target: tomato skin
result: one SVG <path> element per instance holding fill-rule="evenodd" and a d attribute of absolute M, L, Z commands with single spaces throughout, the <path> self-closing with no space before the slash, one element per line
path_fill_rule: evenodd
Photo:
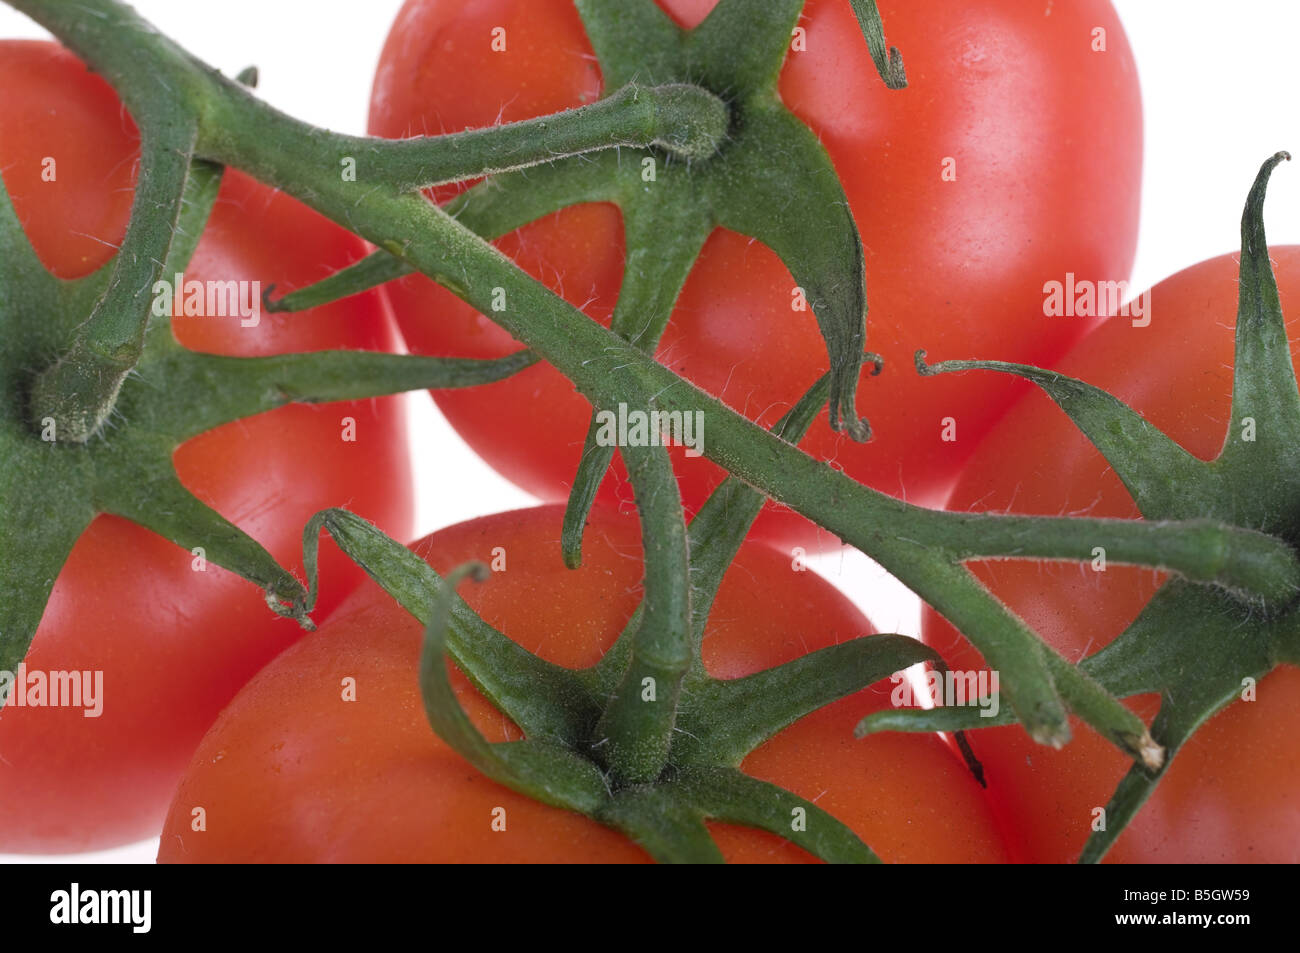
<path fill-rule="evenodd" d="M 0 713 L 0 828 L 5 852 L 56 853 L 106 848 L 155 834 L 177 779 L 204 732 L 241 684 L 302 633 L 295 623 L 271 615 L 258 588 L 213 564 L 194 572 L 194 555 L 124 519 L 103 514 L 83 534 L 64 565 L 25 662 L 28 671 L 103 671 L 103 714 L 87 719 L 80 708 L 8 707 Z M 344 503 L 399 537 L 414 533 L 403 403 L 399 398 L 344 404 L 290 406 L 212 430 L 182 445 L 173 456 L 180 480 L 197 496 L 262 543 L 283 564 L 301 573 L 301 529 L 313 512 Z M 0 42 L 0 167 L 20 218 L 43 262 L 63 278 L 83 275 L 106 261 L 125 231 L 139 146 L 135 129 L 103 80 L 54 43 Z M 365 255 L 365 245 L 286 196 L 229 170 L 186 278 L 273 282 L 283 289 L 304 286 Z M 239 318 L 181 317 L 172 323 L 179 342 L 194 349 L 239 356 L 328 348 L 393 350 L 401 346 L 384 297 L 369 294 L 293 316 L 263 314 L 257 327 L 241 327 Z M 323 607 L 327 612 L 363 575 L 332 544 L 323 555 L 332 583 Z M 44 155 L 56 158 L 57 179 L 45 183 L 38 175 Z M 356 442 L 341 440 L 344 417 L 355 419 Z"/>
<path fill-rule="evenodd" d="M 313 634 L 272 662 L 241 691 L 205 738 L 178 790 L 161 839 L 160 862 L 640 862 L 648 856 L 623 836 L 578 815 L 538 804 L 487 780 L 443 743 L 427 726 L 417 686 L 421 626 L 376 585 L 366 582 Z M 894 736 L 857 741 L 851 734 L 856 719 L 889 703 L 890 685 L 885 681 L 805 718 L 747 756 L 743 769 L 813 799 L 856 829 L 888 861 L 994 861 L 1006 859 L 981 792 L 963 765 L 938 737 Z M 462 585 L 461 594 L 487 621 L 549 661 L 572 667 L 593 665 L 618 634 L 640 600 L 640 538 L 636 517 L 598 506 L 593 513 L 588 557 L 580 571 L 565 570 L 557 547 L 563 508 L 553 505 L 483 518 L 444 529 L 412 546 L 440 572 L 504 550 L 505 568 L 483 583 Z M 794 573 L 787 557 L 759 543 L 745 545 L 720 589 L 704 644 L 704 663 L 718 677 L 735 677 L 788 661 L 807 652 L 871 632 L 869 624 L 845 598 L 811 572 Z M 806 862 L 810 856 L 767 833 L 712 824 L 726 857 L 740 862 Z M 520 733 L 453 669 L 453 684 L 461 702 L 489 741 L 519 739 Z M 490 831 L 494 807 L 506 808 L 506 833 Z M 194 807 L 205 808 L 206 831 L 192 830 Z M 342 701 L 345 678 L 355 678 L 355 701 Z"/>
<path fill-rule="evenodd" d="M 1107 2 L 1058 3 L 1046 18 L 1040 8 L 1014 0 L 955 5 L 934 0 L 881 3 L 888 39 L 904 52 L 910 84 L 906 91 L 887 91 L 876 74 L 849 6 L 841 0 L 810 0 L 805 9 L 806 51 L 789 55 L 780 82 L 781 98 L 821 137 L 841 177 L 865 244 L 869 307 L 867 346 L 887 359 L 884 377 L 863 376 L 858 407 L 874 428 L 874 441 L 860 446 L 819 420 L 802 446 L 881 491 L 937 506 L 982 435 L 1024 390 L 1014 380 L 921 379 L 912 371 L 914 350 L 925 347 L 934 358 L 991 356 L 1049 365 L 1095 322 L 1045 317 L 1039 305 L 1048 280 L 1120 280 L 1128 276 L 1135 248 L 1141 156 L 1141 110 L 1135 68 L 1121 26 Z M 400 13 L 380 62 L 372 98 L 371 133 L 396 137 L 518 120 L 588 102 L 600 94 L 599 71 L 570 0 L 501 0 L 472 4 L 410 0 Z M 770 249 L 720 229 L 709 239 L 687 282 L 657 355 L 660 361 L 765 426 L 774 422 L 828 366 L 813 313 L 792 311 L 793 278 Z M 526 490 L 550 501 L 567 496 L 590 417 L 590 406 L 557 371 L 540 364 L 483 393 L 435 393 L 446 417 L 485 460 Z M 496 242 L 504 254 L 605 325 L 616 302 L 625 258 L 618 208 L 601 204 L 567 208 Z M 390 287 L 406 343 L 417 353 L 496 356 L 519 346 L 489 320 L 421 276 L 411 276 Z M 836 546 L 838 541 L 790 511 L 770 504 L 755 531 L 781 545 Z M 674 453 L 687 506 L 698 507 L 724 475 L 713 463 Z M 713 8 L 712 0 L 660 0 L 681 25 L 692 28 Z M 632 499 L 618 460 L 601 498 Z M 506 52 L 491 51 L 491 29 L 506 28 Z M 1094 28 L 1106 30 L 1107 52 L 1092 52 Z M 957 440 L 944 441 L 944 418 L 956 418 Z M 942 178 L 947 158 L 956 160 L 956 181 Z M 509 405 L 509 416 L 485 410 Z"/>
<path fill-rule="evenodd" d="M 1282 667 L 1258 683 L 1256 702 L 1237 702 L 1210 720 L 1178 753 L 1162 783 L 1107 856 L 1107 862 L 1300 862 L 1300 743 L 1300 671 Z M 1062 372 L 1113 392 L 1200 459 L 1212 459 L 1221 449 L 1230 412 L 1238 269 L 1236 255 L 1223 255 L 1172 276 L 1151 290 L 1149 328 L 1118 318 L 1093 332 L 1055 367 Z M 1035 391 L 1010 412 L 978 449 L 949 500 L 949 509 L 1134 518 L 1137 508 L 1103 458 L 1046 397 Z M 1014 847 L 1036 862 L 1066 862 L 1076 860 L 1090 831 L 1093 808 L 1104 807 L 1130 762 L 1077 719 L 1072 742 L 1059 752 L 1031 743 L 1018 726 L 979 730 L 970 739 L 986 769 L 991 797 Z M 1113 640 L 1138 614 L 1164 578 L 1151 570 L 1109 565 L 1104 573 L 1079 565 L 1007 561 L 973 566 L 995 593 L 1068 659 L 1076 661 Z M 926 609 L 924 635 L 958 670 L 984 667 L 981 658 L 945 621 Z M 1284 305 L 1300 298 L 1300 246 L 1276 246 L 1270 249 Z M 1158 695 L 1143 695 L 1127 701 L 1148 722 L 1158 709 Z"/>

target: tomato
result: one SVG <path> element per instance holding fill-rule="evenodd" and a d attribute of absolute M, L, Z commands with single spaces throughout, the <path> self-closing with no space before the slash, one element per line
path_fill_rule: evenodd
<path fill-rule="evenodd" d="M 1024 390 L 1016 381 L 962 377 L 920 381 L 912 369 L 914 350 L 1051 364 L 1095 321 L 1043 316 L 1045 281 L 1126 279 L 1135 249 L 1141 155 L 1141 109 L 1136 73 L 1126 38 L 1109 3 L 1092 0 L 1044 6 L 1009 0 L 954 4 L 932 0 L 880 3 L 887 37 L 903 51 L 911 86 L 902 92 L 883 88 L 847 1 L 809 0 L 803 17 L 806 50 L 789 54 L 779 82 L 782 100 L 821 137 L 841 178 L 865 244 L 869 305 L 867 345 L 887 359 L 884 377 L 863 376 L 858 407 L 874 427 L 874 440 L 858 445 L 819 420 L 802 446 L 881 491 L 938 506 L 977 441 Z M 600 69 L 571 0 L 494 0 L 474 4 L 409 0 L 400 13 L 381 58 L 372 96 L 370 132 L 396 138 L 520 120 L 590 102 L 602 94 Z M 771 425 L 829 366 L 812 312 L 792 312 L 793 277 L 773 252 L 743 236 L 719 228 L 711 235 L 688 280 L 657 353 L 660 361 L 758 422 Z M 545 500 L 563 500 L 573 479 L 592 409 L 550 366 L 538 365 L 482 391 L 435 393 L 440 409 L 478 454 L 512 481 Z M 619 291 L 625 256 L 620 212 L 611 204 L 568 207 L 499 240 L 499 249 L 595 320 L 607 325 Z M 404 337 L 414 352 L 484 357 L 505 354 L 518 346 L 492 322 L 420 275 L 389 285 Z M 755 532 L 785 545 L 838 545 L 834 539 L 791 511 L 768 505 Z M 723 475 L 718 466 L 673 450 L 687 507 L 700 505 Z M 713 0 L 659 0 L 684 28 L 697 25 L 713 7 Z M 632 498 L 618 460 L 600 492 L 605 500 Z M 491 49 L 495 27 L 506 29 L 506 51 Z"/>
<path fill-rule="evenodd" d="M 624 836 L 579 815 L 534 802 L 482 777 L 436 736 L 425 721 L 417 675 L 422 633 L 420 625 L 376 585 L 367 582 L 313 634 L 282 654 L 240 692 L 204 740 L 179 788 L 161 838 L 160 862 L 472 862 L 645 861 L 647 856 Z M 742 762 L 744 771 L 802 794 L 847 823 L 887 861 L 997 861 L 1005 858 L 982 793 L 961 762 L 937 736 L 879 736 L 856 742 L 851 731 L 857 719 L 890 703 L 888 680 L 807 716 L 754 751 Z M 491 625 L 551 662 L 575 668 L 594 664 L 617 636 L 640 600 L 641 550 L 637 519 L 600 506 L 594 511 L 587 559 L 580 571 L 565 570 L 557 546 L 563 508 L 553 505 L 472 520 L 437 532 L 412 547 L 442 573 L 469 559 L 505 559 L 504 568 L 482 584 L 461 586 L 461 594 Z M 716 677 L 739 677 L 872 631 L 866 619 L 838 592 L 811 572 L 793 572 L 789 558 L 759 543 L 747 543 L 724 579 L 703 643 L 704 663 Z M 733 861 L 801 861 L 810 856 L 772 835 L 722 824 L 711 825 L 726 856 Z M 454 669 L 453 682 L 459 699 L 489 741 L 518 739 L 521 733 Z M 506 808 L 506 832 L 490 830 L 496 806 Z M 354 679 L 355 701 L 343 700 L 345 679 Z M 196 807 L 203 808 L 205 831 L 194 831 Z"/>
<path fill-rule="evenodd" d="M 1164 779 L 1108 855 L 1110 861 L 1181 863 L 1220 862 L 1295 862 L 1300 859 L 1300 703 L 1300 671 L 1283 667 L 1259 682 L 1256 702 L 1236 702 L 1209 721 L 1178 753 Z M 1179 273 L 1152 288 L 1147 328 L 1117 317 L 1089 335 L 1055 369 L 1115 393 L 1198 458 L 1213 459 L 1223 444 L 1231 403 L 1238 268 L 1235 256 L 1224 255 Z M 1036 392 L 1015 407 L 976 452 L 949 501 L 950 509 L 1133 518 L 1137 508 L 1103 458 L 1046 397 Z M 1033 861 L 1074 861 L 1089 834 L 1093 808 L 1104 807 L 1130 762 L 1086 726 L 1074 721 L 1074 739 L 1060 752 L 1033 744 L 1018 725 L 973 732 L 971 742 L 986 767 L 990 793 L 1009 834 Z M 1151 570 L 1111 565 L 1103 573 L 1073 564 L 1006 561 L 975 566 L 997 595 L 1072 662 L 1100 649 L 1127 628 L 1164 578 Z M 981 658 L 948 624 L 927 610 L 924 637 L 961 670 L 982 667 Z M 1271 248 L 1283 303 L 1300 299 L 1300 246 Z M 1158 695 L 1130 698 L 1129 705 L 1149 722 L 1159 707 Z"/>
<path fill-rule="evenodd" d="M 301 633 L 295 623 L 271 615 L 258 588 L 213 564 L 196 573 L 191 553 L 122 518 L 102 515 L 84 532 L 59 576 L 26 660 L 27 671 L 102 671 L 102 715 L 88 719 L 81 708 L 6 707 L 0 714 L 0 823 L 6 852 L 84 851 L 136 840 L 156 832 L 178 776 L 217 713 L 251 675 Z M 350 404 L 291 406 L 218 428 L 183 444 L 173 456 L 180 479 L 193 493 L 266 546 L 287 567 L 299 564 L 301 527 L 320 507 L 347 504 L 396 535 L 412 534 L 412 502 L 402 403 L 397 398 Z M 82 276 L 107 261 L 125 232 L 138 160 L 138 134 L 108 85 L 67 52 L 49 42 L 0 43 L 0 168 L 20 219 L 43 263 L 63 278 Z M 246 280 L 288 288 L 309 284 L 366 254 L 364 244 L 288 197 L 229 171 L 186 279 Z M 245 356 L 328 348 L 391 350 L 400 344 L 383 296 L 370 294 L 298 315 L 263 315 L 257 327 L 242 327 L 238 316 L 176 318 L 173 326 L 180 343 L 199 350 Z M 325 555 L 335 581 L 324 598 L 334 603 L 362 577 L 360 571 L 334 548 Z M 345 416 L 355 420 L 355 443 L 342 440 Z M 46 157 L 53 159 L 54 180 L 42 178 Z"/>

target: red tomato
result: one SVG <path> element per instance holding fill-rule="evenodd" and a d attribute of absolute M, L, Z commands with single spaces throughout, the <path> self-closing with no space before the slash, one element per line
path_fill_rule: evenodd
<path fill-rule="evenodd" d="M 1178 863 L 1229 862 L 1295 862 L 1300 860 L 1300 703 L 1300 671 L 1284 667 L 1260 682 L 1255 703 L 1237 702 L 1211 720 L 1178 753 L 1162 783 L 1107 856 L 1110 861 Z M 1152 289 L 1148 328 L 1117 317 L 1090 335 L 1056 366 L 1061 372 L 1112 391 L 1200 459 L 1214 458 L 1222 446 L 1230 412 L 1238 270 L 1236 256 L 1224 255 L 1178 273 Z M 1046 397 L 1037 391 L 1015 407 L 979 447 L 950 499 L 950 509 L 1133 518 L 1137 507 L 1099 453 Z M 1130 762 L 1077 719 L 1072 742 L 1059 752 L 1032 743 L 1018 725 L 972 732 L 971 742 L 986 768 L 989 788 L 1009 836 L 1030 860 L 1062 862 L 1076 860 L 1089 833 L 1093 808 L 1104 807 Z M 1110 565 L 1104 573 L 1074 564 L 1011 561 L 979 564 L 975 570 L 1008 605 L 1072 662 L 1100 649 L 1125 630 L 1164 579 L 1151 570 Z M 924 635 L 957 669 L 981 668 L 981 657 L 943 620 L 927 610 Z M 1271 248 L 1283 303 L 1300 299 L 1300 245 Z M 1159 707 L 1157 695 L 1132 698 L 1129 705 L 1149 722 Z"/>
<path fill-rule="evenodd" d="M 1128 276 L 1135 246 L 1141 155 L 1141 112 L 1136 73 L 1126 38 L 1110 4 L 1096 0 L 1044 6 L 1009 0 L 956 4 L 931 0 L 880 3 L 888 39 L 904 53 L 911 87 L 889 92 L 878 78 L 846 0 L 809 0 L 802 20 L 807 50 L 789 54 L 779 83 L 782 100 L 821 137 L 841 177 L 864 241 L 870 305 L 867 345 L 887 358 L 886 376 L 864 377 L 858 407 L 875 429 L 874 441 L 861 446 L 819 420 L 802 446 L 879 490 L 937 506 L 979 438 L 1024 390 L 1016 381 L 962 377 L 920 381 L 911 364 L 917 347 L 942 356 L 989 356 L 1040 364 L 1053 362 L 1094 322 L 1043 316 L 1043 285 L 1050 280 L 1122 280 Z M 408 0 L 391 32 L 374 84 L 370 128 L 377 136 L 402 137 L 525 119 L 592 101 L 602 94 L 601 73 L 571 0 L 496 0 L 472 4 Z M 720 228 L 710 237 L 682 293 L 657 359 L 763 425 L 772 424 L 829 365 L 812 313 L 791 311 L 794 279 L 767 247 Z M 446 417 L 485 460 L 522 487 L 548 501 L 566 497 L 590 418 L 589 403 L 554 369 L 540 364 L 483 391 L 435 394 Z M 614 205 L 595 204 L 565 209 L 496 242 L 522 268 L 606 325 L 616 301 L 625 262 L 621 218 Z M 504 354 L 518 346 L 490 321 L 420 275 L 390 285 L 402 332 L 415 352 L 485 357 Z M 755 531 L 784 545 L 836 545 L 836 541 L 793 512 L 769 505 Z M 698 507 L 724 475 L 714 464 L 674 452 L 687 507 Z M 714 0 L 659 0 L 683 27 L 694 27 L 712 9 Z M 632 498 L 618 461 L 602 498 Z M 506 52 L 492 51 L 493 28 L 506 28 Z M 955 419 L 957 440 L 945 440 L 946 417 Z"/>
<path fill-rule="evenodd" d="M 536 803 L 481 776 L 433 733 L 424 717 L 417 676 L 421 626 L 375 584 L 366 583 L 311 636 L 273 661 L 234 699 L 203 742 L 180 786 L 161 837 L 160 862 L 472 862 L 645 861 L 647 856 L 625 837 L 580 815 Z M 889 704 L 890 684 L 886 681 L 806 717 L 746 757 L 743 770 L 806 796 L 847 823 L 888 861 L 998 861 L 1006 858 L 978 785 L 938 736 L 878 736 L 859 743 L 851 735 L 856 719 Z M 563 509 L 551 505 L 474 520 L 437 532 L 412 547 L 442 573 L 469 559 L 491 560 L 504 551 L 505 569 L 481 584 L 462 585 L 461 594 L 487 621 L 549 661 L 572 667 L 593 665 L 617 636 L 640 600 L 641 551 L 637 519 L 597 506 L 583 569 L 565 570 L 557 546 Z M 703 659 L 714 676 L 739 677 L 872 631 L 866 619 L 840 594 L 813 573 L 793 573 L 789 559 L 760 543 L 745 545 L 722 585 L 706 634 Z M 802 861 L 810 856 L 770 834 L 715 823 L 713 829 L 726 856 L 733 861 Z M 452 680 L 461 702 L 490 742 L 521 737 L 518 728 L 488 704 L 456 669 Z M 506 832 L 491 831 L 493 808 L 506 808 Z M 206 830 L 194 831 L 194 808 L 204 808 Z M 355 701 L 343 700 L 345 679 L 355 679 Z"/>
<path fill-rule="evenodd" d="M 103 715 L 87 719 L 80 708 L 6 707 L 0 714 L 0 827 L 6 852 L 59 852 L 97 849 L 142 838 L 156 831 L 180 772 L 219 711 L 249 677 L 301 633 L 295 623 L 271 615 L 258 588 L 215 566 L 196 573 L 191 553 L 122 518 L 101 515 L 81 537 L 59 577 L 26 661 L 27 670 L 103 672 Z M 291 406 L 216 429 L 184 444 L 174 456 L 180 478 L 196 495 L 258 540 L 288 567 L 299 565 L 301 526 L 321 507 L 346 504 L 397 535 L 412 534 L 412 502 L 401 398 L 335 405 Z M 60 277 L 82 276 L 107 261 L 125 232 L 138 157 L 138 132 L 106 83 L 67 52 L 49 42 L 0 43 L 0 167 L 20 218 L 41 259 Z M 273 282 L 284 288 L 306 285 L 363 256 L 363 244 L 288 197 L 229 171 L 187 278 Z M 263 314 L 258 327 L 241 327 L 239 318 L 191 317 L 173 321 L 179 342 L 199 350 L 245 356 L 328 348 L 392 350 L 399 344 L 383 297 L 370 294 L 294 316 Z M 324 596 L 335 603 L 363 574 L 334 548 L 325 555 L 335 581 Z M 355 419 L 355 443 L 342 440 L 345 416 Z M 54 180 L 41 179 L 46 157 L 53 159 Z"/>

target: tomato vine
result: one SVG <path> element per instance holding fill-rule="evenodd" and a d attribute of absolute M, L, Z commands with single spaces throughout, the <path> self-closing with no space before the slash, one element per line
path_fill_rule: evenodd
<path fill-rule="evenodd" d="M 938 513 L 877 493 L 796 449 L 792 436 L 825 403 L 833 425 L 864 441 L 870 432 L 853 407 L 866 341 L 866 280 L 861 242 L 829 159 L 811 131 L 780 104 L 774 86 L 802 0 L 724 0 L 699 28 L 681 31 L 650 3 L 577 2 L 612 93 L 595 104 L 549 117 L 460 134 L 395 141 L 338 135 L 308 126 L 260 102 L 247 87 L 203 65 L 115 0 L 12 0 L 112 82 L 142 130 L 142 173 L 126 237 L 110 266 L 79 282 L 57 283 L 37 263 L 7 202 L 0 202 L 6 288 L 5 334 L 20 344 L 3 356 L 5 404 L 0 443 L 7 465 L 0 487 L 0 666 L 22 659 L 66 553 L 96 512 L 117 512 L 184 545 L 206 545 L 213 560 L 266 588 L 272 609 L 306 621 L 314 596 L 246 535 L 197 501 L 175 479 L 168 455 L 188 435 L 291 401 L 325 401 L 494 381 L 540 358 L 562 371 L 598 410 L 621 405 L 704 416 L 710 424 L 704 454 L 733 475 L 688 528 L 663 448 L 623 448 L 642 517 L 647 598 L 625 636 L 595 669 L 578 675 L 547 669 L 481 630 L 478 647 L 456 635 L 456 623 L 475 629 L 445 581 L 357 519 L 331 511 L 307 529 L 308 568 L 321 527 L 430 629 L 422 682 L 431 723 L 470 760 L 499 781 L 625 829 L 663 859 L 714 859 L 700 818 L 721 816 L 774 831 L 791 795 L 779 793 L 775 814 L 733 768 L 745 751 L 804 712 L 933 653 L 901 637 L 872 637 L 872 646 L 817 654 L 764 677 L 762 693 L 700 674 L 697 637 L 715 585 L 764 495 L 784 503 L 871 556 L 957 626 L 1000 674 L 1008 705 L 998 723 L 1017 719 L 1037 742 L 1068 742 L 1070 710 L 1136 760 L 1113 803 L 1121 820 L 1137 810 L 1180 743 L 1229 699 L 1242 678 L 1300 658 L 1291 613 L 1300 578 L 1289 525 L 1272 519 L 1262 491 L 1242 506 L 1233 488 L 1257 473 L 1294 474 L 1300 409 L 1261 223 L 1264 186 L 1281 153 L 1261 170 L 1244 217 L 1235 405 L 1276 423 L 1275 437 L 1246 449 L 1229 441 L 1219 461 L 1201 466 L 1108 395 L 1031 367 L 972 362 L 917 363 L 923 374 L 991 368 L 1024 375 L 1047 390 L 1106 455 L 1140 503 L 1146 521 Z M 185 264 L 224 165 L 241 169 L 296 198 L 379 247 L 371 258 L 274 304 L 283 309 L 312 305 L 418 270 L 492 318 L 529 350 L 491 362 L 334 352 L 247 360 L 186 352 L 150 314 L 149 288 Z M 759 239 L 776 251 L 805 289 L 826 342 L 831 370 L 775 434 L 756 426 L 649 357 L 704 237 L 718 224 Z M 1088 560 L 1099 545 L 1113 562 L 1161 568 L 1175 577 L 1121 641 L 1077 667 L 1042 642 L 962 565 L 973 558 Z M 618 196 L 626 212 L 629 248 L 655 247 L 642 280 L 625 286 L 611 329 L 601 327 L 523 273 L 484 241 L 565 204 Z M 531 735 L 529 741 L 502 748 L 476 738 L 440 679 L 443 648 L 483 684 L 538 674 L 525 698 L 503 683 L 492 698 Z M 583 521 L 614 449 L 597 447 L 592 431 L 565 522 L 565 558 L 578 562 Z M 1196 614 L 1254 620 L 1247 648 L 1222 649 L 1208 632 L 1179 644 L 1169 634 Z M 971 711 L 947 709 L 874 715 L 860 730 L 978 728 Z M 901 55 L 886 48 L 874 4 L 859 0 L 853 6 L 885 83 L 904 84 Z M 862 845 L 828 821 L 806 845 L 826 858 L 866 859 Z M 494 174 L 496 178 L 440 209 L 419 192 L 426 186 Z M 631 186 L 617 149 L 664 165 L 653 192 Z M 1167 700 L 1151 730 L 1117 698 L 1156 687 Z M 1084 854 L 1097 860 L 1123 825 L 1114 824 Z M 640 701 L 646 678 L 661 686 L 654 706 Z M 807 215 L 778 216 L 793 194 Z M 124 412 L 128 423 L 105 436 L 105 422 Z M 592 152 L 589 163 L 543 165 Z"/>

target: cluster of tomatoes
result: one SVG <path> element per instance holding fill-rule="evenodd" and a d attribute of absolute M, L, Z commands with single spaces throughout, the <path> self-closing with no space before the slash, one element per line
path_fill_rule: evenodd
<path fill-rule="evenodd" d="M 1125 279 L 1137 239 L 1141 106 L 1134 65 L 1118 20 L 1106 0 L 1059 3 L 1049 19 L 1019 0 L 881 2 L 889 39 L 906 53 L 910 90 L 883 89 L 847 1 L 808 0 L 804 50 L 790 52 L 779 83 L 782 100 L 818 134 L 838 170 L 864 241 L 871 307 L 867 341 L 888 369 L 858 391 L 875 439 L 858 445 L 819 421 L 801 447 L 878 490 L 949 508 L 1135 517 L 1135 506 L 1099 454 L 1046 399 L 999 375 L 916 376 L 913 351 L 1049 365 L 1115 393 L 1200 457 L 1213 456 L 1229 407 L 1237 266 L 1226 256 L 1184 271 L 1152 290 L 1151 311 L 1179 315 L 1178 323 L 1046 314 L 1044 283 Z M 256 588 L 215 567 L 195 574 L 189 553 L 122 519 L 101 515 L 80 540 L 60 576 L 26 662 L 34 669 L 103 671 L 109 696 L 99 719 L 72 708 L 11 708 L 0 714 L 0 821 L 6 851 L 67 853 L 161 834 L 162 861 L 646 860 L 639 846 L 591 820 L 533 802 L 479 775 L 427 728 L 416 679 L 421 627 L 339 552 L 326 544 L 316 634 L 270 614 Z M 890 703 L 888 684 L 863 691 L 803 719 L 749 755 L 742 769 L 813 800 L 848 824 L 887 861 L 1073 861 L 1128 762 L 1082 725 L 1062 752 L 1034 745 L 1018 726 L 980 731 L 972 741 L 988 775 L 984 790 L 942 737 L 886 734 L 855 741 L 850 726 Z M 504 0 L 463 5 L 409 0 L 392 32 L 374 84 L 370 132 L 390 138 L 525 119 L 581 105 L 602 95 L 601 75 L 572 0 Z M 345 408 L 291 406 L 220 428 L 184 444 L 175 461 L 185 486 L 298 570 L 301 529 L 314 511 L 343 504 L 401 540 L 414 535 L 402 403 L 384 398 Z M 43 262 L 62 278 L 86 274 L 109 259 L 128 222 L 138 138 L 109 86 L 53 44 L 0 44 L 0 168 L 17 214 Z M 593 664 L 640 601 L 640 537 L 623 471 L 614 468 L 603 485 L 578 571 L 563 567 L 559 546 L 562 507 L 553 504 L 451 526 L 413 545 L 438 571 L 503 550 L 509 568 L 464 595 L 485 620 L 550 661 L 572 667 Z M 826 369 L 826 351 L 812 314 L 791 310 L 793 279 L 773 251 L 721 228 L 709 238 L 675 307 L 658 360 L 767 426 Z M 1300 728 L 1295 684 L 1224 712 L 1193 740 L 1110 856 L 1129 861 L 1270 860 L 1289 849 L 1271 832 L 1297 819 L 1289 800 L 1300 766 L 1258 752 Z M 742 676 L 872 631 L 866 619 L 827 582 L 791 569 L 790 548 L 820 549 L 835 542 L 795 513 L 768 504 L 722 586 L 704 641 L 705 664 L 718 677 Z M 412 275 L 381 289 L 245 329 L 236 321 L 176 318 L 177 339 L 195 350 L 246 356 L 341 347 L 494 358 L 518 348 L 505 332 L 431 281 Z M 545 501 L 563 500 L 579 459 L 591 407 L 554 368 L 540 363 L 494 385 L 434 394 L 442 411 L 485 461 Z M 285 196 L 230 170 L 187 277 L 306 286 L 364 255 L 365 244 Z M 1156 589 L 1151 571 L 1013 563 L 979 568 L 992 590 L 1071 660 L 1117 636 Z M 609 204 L 565 208 L 496 242 L 502 252 L 597 321 L 609 324 L 627 258 L 619 209 Z M 729 860 L 798 861 L 809 855 L 769 834 L 715 824 L 713 832 Z M 687 510 L 696 509 L 726 474 L 708 460 L 673 456 Z M 459 675 L 460 699 L 489 741 L 520 737 Z M 980 657 L 936 615 L 923 634 L 957 668 L 980 668 Z M 1300 296 L 1300 248 L 1273 249 L 1282 296 Z M 684 28 L 699 24 L 715 0 L 656 0 Z M 59 156 L 58 183 L 42 180 L 42 157 Z M 356 441 L 339 440 L 339 417 L 354 417 Z M 497 26 L 512 38 L 504 51 L 488 42 Z M 508 831 L 493 827 L 494 808 L 509 815 Z M 1180 355 L 1152 369 L 1149 354 Z M 1148 717 L 1152 698 L 1131 700 Z"/>

